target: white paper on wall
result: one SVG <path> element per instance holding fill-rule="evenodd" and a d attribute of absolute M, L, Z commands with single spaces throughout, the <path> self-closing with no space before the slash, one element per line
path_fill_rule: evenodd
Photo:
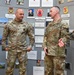
<path fill-rule="evenodd" d="M 44 29 L 35 28 L 35 35 L 44 35 Z"/>
<path fill-rule="evenodd" d="M 45 27 L 45 23 L 43 22 L 35 22 L 35 27 Z"/>
<path fill-rule="evenodd" d="M 35 66 L 33 66 L 33 75 L 44 75 L 44 67 L 43 67 L 39 66 L 41 67 Z"/>
<path fill-rule="evenodd" d="M 29 51 L 31 52 L 27 52 L 27 55 L 28 59 L 32 59 L 36 60 L 37 58 L 37 51 Z"/>
<path fill-rule="evenodd" d="M 42 2 L 42 7 L 52 7 L 53 5 L 53 0 L 42 0 L 41 4 Z"/>
<path fill-rule="evenodd" d="M 5 14 L 6 19 L 7 18 L 11 18 L 14 19 L 15 18 L 15 14 Z"/>
<path fill-rule="evenodd" d="M 29 0 L 29 7 L 40 7 L 40 0 Z"/>
<path fill-rule="evenodd" d="M 35 47 L 42 47 L 42 44 L 35 44 Z"/>
<path fill-rule="evenodd" d="M 35 36 L 35 43 L 43 43 L 43 36 Z"/>
<path fill-rule="evenodd" d="M 45 52 L 43 50 L 41 53 L 41 60 L 44 60 Z"/>

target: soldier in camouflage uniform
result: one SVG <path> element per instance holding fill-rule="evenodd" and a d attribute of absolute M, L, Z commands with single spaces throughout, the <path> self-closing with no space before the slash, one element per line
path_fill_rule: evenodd
<path fill-rule="evenodd" d="M 27 62 L 27 51 L 31 51 L 32 49 L 33 44 L 34 46 L 34 40 L 33 27 L 27 23 L 28 22 L 23 21 L 24 15 L 24 11 L 21 9 L 17 9 L 15 15 L 15 19 L 11 21 L 6 24 L 3 31 L 2 46 L 7 52 L 8 50 L 7 64 L 6 75 L 13 75 L 13 72 L 16 59 L 17 57 L 19 64 L 19 74 L 21 75 L 25 75 Z M 26 41 L 26 40 L 27 34 L 29 37 L 29 46 Z M 8 41 L 8 46 L 6 43 L 7 39 Z"/>
<path fill-rule="evenodd" d="M 68 33 L 69 29 L 68 24 L 61 19 L 60 15 L 59 11 L 60 13 L 60 8 L 57 6 L 55 6 L 51 8 L 50 11 L 50 15 L 53 20 L 53 21 L 48 24 L 45 31 L 43 43 L 43 47 L 45 54 L 44 60 L 45 68 L 45 75 L 64 75 L 65 63 L 65 56 L 66 58 L 65 52 L 65 48 L 67 40 L 67 39 L 69 32 Z"/>

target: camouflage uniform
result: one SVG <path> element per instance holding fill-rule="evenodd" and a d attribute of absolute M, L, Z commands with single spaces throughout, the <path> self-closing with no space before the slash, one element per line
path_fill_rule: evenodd
<path fill-rule="evenodd" d="M 5 26 L 4 28 L 2 42 L 2 47 L 4 48 L 8 48 L 9 50 L 8 51 L 7 66 L 6 75 L 13 75 L 13 71 L 16 59 L 17 57 L 19 62 L 19 67 L 20 75 L 25 75 L 27 60 L 27 48 L 28 46 L 32 47 L 34 43 L 34 39 L 33 30 L 32 28 L 34 28 L 26 22 L 22 21 L 23 22 L 18 22 L 15 20 L 8 22 Z M 29 45 L 27 45 L 26 38 L 28 34 L 30 41 Z M 6 45 L 6 40 L 8 40 L 8 45 Z"/>
<path fill-rule="evenodd" d="M 57 23 L 54 23 L 52 20 L 51 24 L 50 22 L 46 28 L 43 42 L 43 48 L 46 47 L 48 48 L 48 55 L 45 55 L 44 61 L 45 65 L 45 75 L 64 75 L 65 61 L 65 55 L 66 57 L 65 52 L 65 46 L 63 47 L 59 47 L 58 45 L 58 41 L 61 37 L 63 41 L 66 45 L 68 34 L 69 34 L 68 31 L 69 27 L 68 29 L 68 24 L 64 22 L 64 21 L 60 19 L 60 21 L 59 19 Z"/>

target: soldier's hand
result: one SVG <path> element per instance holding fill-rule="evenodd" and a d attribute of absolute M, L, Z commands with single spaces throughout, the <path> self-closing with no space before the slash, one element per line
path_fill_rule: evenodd
<path fill-rule="evenodd" d="M 30 48 L 29 46 L 27 49 L 28 52 L 32 50 L 31 46 Z"/>
<path fill-rule="evenodd" d="M 46 46 L 44 49 L 45 54 L 48 54 L 48 50 Z"/>
<path fill-rule="evenodd" d="M 8 49 L 10 48 L 5 48 L 6 51 L 10 50 Z"/>
<path fill-rule="evenodd" d="M 60 46 L 58 47 L 63 47 L 65 45 L 63 41 L 61 40 L 63 39 L 59 39 L 58 45 Z"/>

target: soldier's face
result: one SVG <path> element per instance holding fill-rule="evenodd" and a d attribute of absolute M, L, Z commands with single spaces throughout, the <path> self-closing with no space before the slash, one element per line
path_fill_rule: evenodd
<path fill-rule="evenodd" d="M 16 16 L 17 20 L 21 21 L 24 17 L 24 12 L 22 11 L 18 11 L 16 14 Z"/>
<path fill-rule="evenodd" d="M 55 16 L 56 16 L 57 12 L 55 8 L 51 8 L 50 11 L 50 15 L 53 20 Z"/>

